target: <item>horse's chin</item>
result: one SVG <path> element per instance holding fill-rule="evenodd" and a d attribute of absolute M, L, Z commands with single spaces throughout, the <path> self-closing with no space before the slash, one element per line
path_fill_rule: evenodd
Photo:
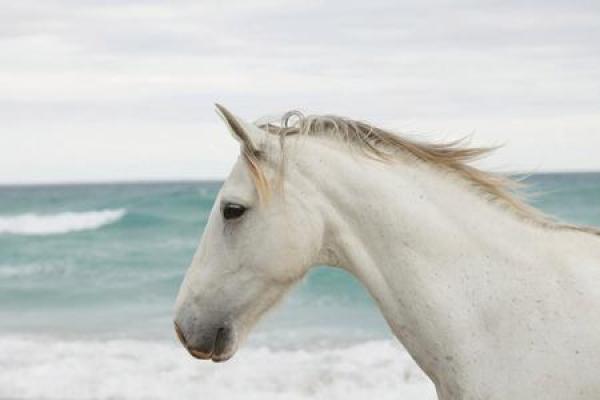
<path fill-rule="evenodd" d="M 216 363 L 220 363 L 225 362 L 229 360 L 234 356 L 235 352 L 230 352 L 230 353 L 218 355 L 214 354 L 212 355 L 211 360 Z"/>

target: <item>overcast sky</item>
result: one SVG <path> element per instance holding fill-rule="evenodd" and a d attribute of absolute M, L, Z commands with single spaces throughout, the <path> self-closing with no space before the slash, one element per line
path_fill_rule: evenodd
<path fill-rule="evenodd" d="M 242 1 L 0 0 L 0 182 L 33 182 L 186 178 L 217 178 L 226 176 L 238 149 L 216 116 L 213 104 L 217 100 L 248 120 L 294 108 L 309 112 L 341 114 L 434 140 L 474 134 L 476 144 L 506 144 L 485 166 L 498 170 L 600 170 L 600 1 L 506 1 Z"/>

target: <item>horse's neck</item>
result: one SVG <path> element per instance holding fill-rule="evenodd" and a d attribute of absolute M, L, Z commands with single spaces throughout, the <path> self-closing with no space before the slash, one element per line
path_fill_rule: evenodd
<path fill-rule="evenodd" d="M 493 286 L 512 274 L 520 263 L 518 259 L 535 258 L 537 237 L 542 232 L 486 200 L 456 177 L 444 176 L 440 171 L 412 162 L 400 163 L 394 166 L 375 162 L 337 159 L 331 162 L 340 168 L 338 177 L 326 175 L 332 172 L 321 171 L 318 179 L 331 207 L 325 211 L 328 229 L 323 261 L 347 269 L 365 284 L 379 305 L 392 329 L 418 363 L 432 379 L 459 379 L 461 359 L 469 351 L 476 351 L 477 344 L 468 340 L 485 322 L 485 314 L 473 306 L 484 297 L 500 295 Z"/>

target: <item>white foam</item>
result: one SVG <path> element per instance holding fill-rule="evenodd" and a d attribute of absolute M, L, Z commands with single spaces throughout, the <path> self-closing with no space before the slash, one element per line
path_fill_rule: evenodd
<path fill-rule="evenodd" d="M 68 270 L 63 266 L 46 265 L 36 264 L 27 264 L 23 265 L 0 265 L 0 278 L 18 278 L 31 276 L 35 276 L 57 274 L 63 274 Z"/>
<path fill-rule="evenodd" d="M 364 343 L 343 348 L 308 351 L 297 350 L 275 351 L 265 348 L 243 348 L 232 360 L 223 364 L 194 360 L 175 342 L 123 340 L 99 341 L 69 341 L 39 338 L 25 338 L 0 336 L 0 398 L 38 399 L 45 398 L 78 399 L 84 398 L 105 399 L 238 399 L 279 399 L 294 400 L 309 399 L 346 400 L 371 398 L 380 400 L 393 399 L 432 400 L 436 398 L 434 387 L 400 346 L 389 340 Z"/>
<path fill-rule="evenodd" d="M 107 209 L 105 210 L 82 212 L 67 212 L 49 215 L 29 214 L 23 214 L 11 216 L 0 216 L 0 234 L 33 235 L 41 235 L 62 234 L 72 232 L 97 229 L 101 227 L 115 222 L 122 218 L 126 213 L 126 209 Z"/>

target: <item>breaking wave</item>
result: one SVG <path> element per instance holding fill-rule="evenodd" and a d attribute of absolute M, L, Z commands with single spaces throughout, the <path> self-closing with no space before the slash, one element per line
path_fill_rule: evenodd
<path fill-rule="evenodd" d="M 300 350 L 275 350 L 264 347 L 244 347 L 230 362 L 219 364 L 192 359 L 176 341 L 119 340 L 67 340 L 30 337 L 0 336 L 0 397 L 26 399 L 54 398 L 69 399 L 194 399 L 201 398 L 214 400 L 243 398 L 249 400 L 289 399 L 293 400 L 310 399 L 345 400 L 371 398 L 380 400 L 395 399 L 432 400 L 436 398 L 434 387 L 399 344 L 389 340 L 368 342 L 341 348 L 327 348 Z"/>
<path fill-rule="evenodd" d="M 68 269 L 64 266 L 56 265 L 34 264 L 18 265 L 0 264 L 0 278 L 5 278 L 9 279 L 14 278 L 20 278 L 32 276 L 38 276 L 61 275 L 65 274 Z"/>
<path fill-rule="evenodd" d="M 10 216 L 0 216 L 0 234 L 29 235 L 44 235 L 63 234 L 80 231 L 93 230 L 120 220 L 126 213 L 126 209 L 107 209 L 103 210 L 82 212 L 66 212 L 50 215 L 42 215 L 33 213 Z"/>

